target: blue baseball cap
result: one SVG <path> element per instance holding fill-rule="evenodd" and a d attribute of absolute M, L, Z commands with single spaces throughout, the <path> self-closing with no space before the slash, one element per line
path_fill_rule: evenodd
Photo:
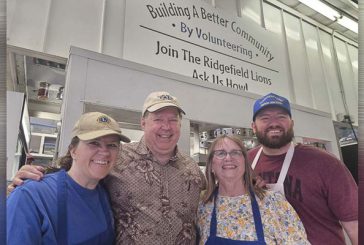
<path fill-rule="evenodd" d="M 291 117 L 291 112 L 290 105 L 289 101 L 285 98 L 276 94 L 272 93 L 270 93 L 266 95 L 255 101 L 254 107 L 253 110 L 253 121 L 255 121 L 256 115 L 263 109 L 269 106 L 274 106 L 279 107 L 285 110 L 286 110 L 290 117 Z"/>

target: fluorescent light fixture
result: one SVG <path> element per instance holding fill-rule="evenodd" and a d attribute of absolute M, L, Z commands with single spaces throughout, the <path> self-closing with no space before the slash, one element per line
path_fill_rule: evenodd
<path fill-rule="evenodd" d="M 347 17 L 342 15 L 337 11 L 329 6 L 318 0 L 298 0 L 302 3 L 309 7 L 325 16 L 333 21 L 337 21 L 337 23 L 350 30 L 356 33 L 358 33 L 358 23 L 355 21 Z"/>
<path fill-rule="evenodd" d="M 345 16 L 342 16 L 342 18 L 339 18 L 337 21 L 339 24 L 356 33 L 358 33 L 358 23 L 349 18 Z"/>
<path fill-rule="evenodd" d="M 341 16 L 339 12 L 333 9 L 329 6 L 318 0 L 298 0 L 307 6 L 318 12 L 322 14 L 328 18 L 334 21 Z"/>

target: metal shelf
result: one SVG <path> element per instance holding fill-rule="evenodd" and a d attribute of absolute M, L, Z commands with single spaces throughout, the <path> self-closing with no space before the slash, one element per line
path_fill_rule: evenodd
<path fill-rule="evenodd" d="M 35 153 L 31 153 L 31 155 L 35 158 L 49 158 L 53 159 L 53 155 L 41 154 Z"/>

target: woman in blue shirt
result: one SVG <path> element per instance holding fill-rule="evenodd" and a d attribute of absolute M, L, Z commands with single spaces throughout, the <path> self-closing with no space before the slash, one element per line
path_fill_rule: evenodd
<path fill-rule="evenodd" d="M 117 122 L 106 114 L 95 112 L 83 114 L 74 127 L 72 133 L 72 139 L 66 155 L 58 160 L 58 165 L 62 168 L 58 172 L 46 175 L 40 182 L 29 180 L 14 190 L 7 199 L 7 244 L 96 244 L 113 244 L 114 237 L 113 217 L 107 193 L 99 182 L 107 175 L 116 162 L 120 146 L 120 141 L 129 142 L 129 138 L 123 135 Z"/>

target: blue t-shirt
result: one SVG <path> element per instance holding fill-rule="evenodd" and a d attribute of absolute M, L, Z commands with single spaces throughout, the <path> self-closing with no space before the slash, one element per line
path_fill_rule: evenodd
<path fill-rule="evenodd" d="M 46 175 L 40 182 L 30 180 L 26 181 L 23 185 L 16 188 L 10 195 L 7 200 L 7 244 L 57 244 L 57 224 L 58 218 L 57 212 L 58 208 L 57 197 L 57 181 L 60 174 L 66 174 L 65 178 L 67 191 L 67 225 L 66 229 L 68 236 L 68 244 L 112 244 L 114 240 L 113 221 L 110 205 L 107 194 L 103 187 L 99 185 L 93 190 L 87 189 L 79 185 L 63 171 Z"/>

